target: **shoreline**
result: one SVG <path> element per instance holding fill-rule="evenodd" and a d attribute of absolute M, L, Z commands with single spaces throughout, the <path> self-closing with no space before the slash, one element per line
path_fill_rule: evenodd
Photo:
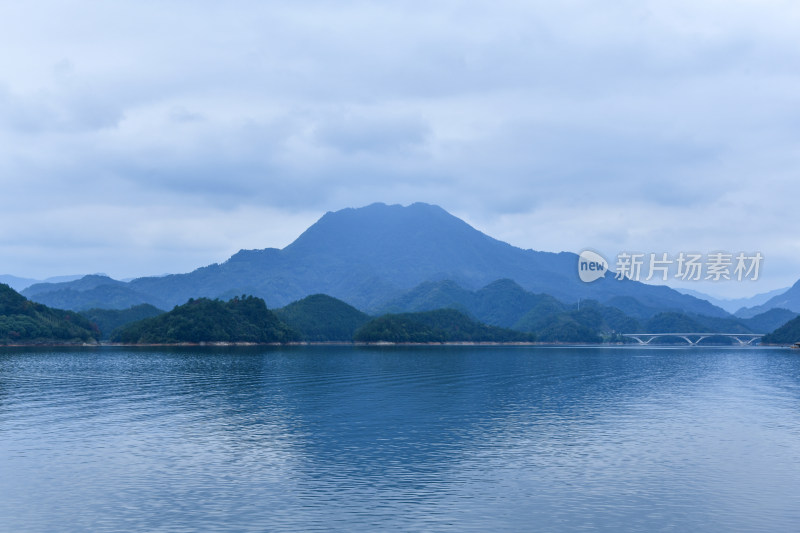
<path fill-rule="evenodd" d="M 101 341 L 97 343 L 60 343 L 40 342 L 9 344 L 0 344 L 0 347 L 122 347 L 174 347 L 178 346 L 195 347 L 205 347 L 209 346 L 220 347 L 232 346 L 236 347 L 259 346 L 461 346 L 494 346 L 509 345 L 530 346 L 553 345 L 566 345 L 571 343 L 514 342 L 474 342 L 470 341 L 438 342 L 424 342 L 420 343 L 408 342 L 402 342 L 398 343 L 385 341 L 371 342 L 339 341 L 308 341 L 281 343 L 233 342 L 224 341 L 216 342 L 191 342 L 169 343 L 118 343 Z M 593 345 L 599 346 L 603 344 L 584 344 L 588 346 Z"/>
<path fill-rule="evenodd" d="M 100 341 L 95 343 L 67 342 L 40 342 L 5 344 L 0 344 L 0 349 L 8 347 L 39 347 L 43 348 L 54 347 L 94 348 L 111 347 L 242 347 L 265 346 L 285 347 L 310 346 L 344 346 L 377 347 L 409 346 L 413 347 L 434 346 L 537 346 L 541 347 L 554 346 L 616 347 L 624 347 L 628 346 L 642 347 L 634 343 L 580 343 L 558 342 L 531 342 L 459 341 L 437 342 L 390 342 L 386 341 L 370 342 L 340 341 L 306 341 L 283 343 L 224 342 L 138 343 L 117 343 Z M 793 348 L 792 344 L 760 344 L 746 346 L 753 347 Z M 683 344 L 653 344 L 652 347 L 690 347 Z M 698 347 L 739 347 L 734 345 L 704 345 Z"/>

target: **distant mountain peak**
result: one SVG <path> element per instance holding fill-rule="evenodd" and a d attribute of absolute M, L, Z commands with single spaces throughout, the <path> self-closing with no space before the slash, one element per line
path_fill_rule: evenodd
<path fill-rule="evenodd" d="M 503 278 L 492 282 L 487 285 L 480 290 L 484 290 L 509 289 L 515 290 L 524 291 L 524 288 L 512 279 L 508 278 Z"/>
<path fill-rule="evenodd" d="M 740 309 L 736 312 L 736 316 L 744 318 L 750 318 L 774 308 L 784 308 L 796 312 L 800 312 L 800 279 L 789 288 L 783 292 L 774 296 L 761 305 Z"/>
<path fill-rule="evenodd" d="M 406 205 L 378 203 L 326 213 L 284 249 L 242 250 L 225 262 L 202 267 L 190 273 L 158 278 L 141 278 L 125 283 L 102 280 L 102 287 L 88 291 L 101 280 L 86 279 L 70 284 L 47 288 L 49 294 L 36 294 L 43 301 L 73 306 L 78 297 L 95 308 L 95 296 L 125 307 L 145 301 L 163 309 L 181 304 L 191 297 L 217 297 L 236 294 L 251 294 L 264 298 L 268 305 L 277 307 L 315 293 L 325 293 L 365 311 L 377 310 L 422 283 L 449 280 L 456 285 L 441 284 L 433 289 L 442 295 L 431 295 L 456 301 L 463 296 L 462 291 L 475 291 L 487 287 L 476 297 L 490 300 L 489 295 L 498 292 L 510 299 L 527 298 L 523 292 L 544 293 L 567 303 L 590 297 L 604 303 L 615 297 L 629 297 L 654 310 L 680 310 L 718 316 L 727 314 L 708 303 L 663 287 L 646 286 L 637 282 L 616 282 L 604 280 L 591 284 L 581 283 L 577 273 L 577 256 L 573 253 L 553 253 L 521 249 L 487 235 L 439 206 L 421 202 Z M 33 287 L 24 295 L 33 297 L 39 288 Z M 106 285 L 119 283 L 114 292 Z M 72 288 L 70 295 L 57 289 Z M 486 286 L 503 278 L 497 285 Z"/>
<path fill-rule="evenodd" d="M 374 203 L 364 207 L 344 209 L 327 213 L 283 250 L 288 253 L 313 251 L 327 253 L 334 252 L 345 255 L 385 254 L 395 256 L 419 254 L 421 260 L 454 252 L 456 247 L 460 249 L 471 248 L 477 253 L 491 253 L 487 247 L 514 247 L 490 237 L 436 205 L 418 202 L 405 206 L 394 204 Z"/>

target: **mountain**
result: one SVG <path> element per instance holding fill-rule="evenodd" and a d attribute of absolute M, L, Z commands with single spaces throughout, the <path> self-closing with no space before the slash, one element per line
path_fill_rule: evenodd
<path fill-rule="evenodd" d="M 784 324 L 798 316 L 798 313 L 785 309 L 775 308 L 748 319 L 740 319 L 738 320 L 755 333 L 764 333 L 773 331 Z"/>
<path fill-rule="evenodd" d="M 383 315 L 368 322 L 355 333 L 354 340 L 358 342 L 395 342 L 400 343 L 411 342 L 415 343 L 436 342 L 522 342 L 535 340 L 533 335 L 482 324 L 453 308 L 414 313 L 392 314 Z"/>
<path fill-rule="evenodd" d="M 800 313 L 800 280 L 794 284 L 794 285 L 784 292 L 771 298 L 761 305 L 741 309 L 736 312 L 736 316 L 743 318 L 750 318 L 775 308 L 787 309 L 791 311 Z"/>
<path fill-rule="evenodd" d="M 683 294 L 664 286 L 652 286 L 632 281 L 617 281 L 610 275 L 591 283 L 582 283 L 577 274 L 578 256 L 572 253 L 552 253 L 521 249 L 488 236 L 437 206 L 418 203 L 406 206 L 379 204 L 327 213 L 284 249 L 242 250 L 221 264 L 212 264 L 189 273 L 136 279 L 126 285 L 134 294 L 146 297 L 148 303 L 167 309 L 193 297 L 217 297 L 223 294 L 253 294 L 263 298 L 270 307 L 279 307 L 312 294 L 328 294 L 364 311 L 375 312 L 421 283 L 449 280 L 468 290 L 476 290 L 500 279 L 511 279 L 529 292 L 548 294 L 569 304 L 583 298 L 605 303 L 615 297 L 630 298 L 652 313 L 665 310 L 674 310 L 714 316 L 727 316 L 726 312 L 705 301 Z M 78 308 L 78 303 L 68 303 L 66 298 L 79 298 L 74 294 L 61 294 L 59 301 L 63 307 Z M 38 292 L 30 298 L 45 299 L 46 293 Z M 80 306 L 86 306 L 85 295 L 80 295 Z M 123 307 L 133 305 L 126 300 Z"/>
<path fill-rule="evenodd" d="M 91 309 L 79 312 L 80 315 L 84 317 L 97 327 L 101 335 L 101 339 L 106 340 L 110 338 L 112 333 L 117 329 L 130 323 L 160 315 L 163 311 L 149 304 L 140 304 L 129 308 L 120 310 L 114 309 Z"/>
<path fill-rule="evenodd" d="M 526 332 L 538 332 L 548 327 L 552 322 L 552 317 L 568 312 L 568 307 L 554 298 L 550 297 L 543 299 L 531 308 L 514 323 L 513 329 Z"/>
<path fill-rule="evenodd" d="M 755 333 L 739 320 L 734 318 L 726 318 L 712 317 L 674 312 L 663 312 L 654 316 L 644 324 L 644 331 L 652 333 L 681 333 L 704 332 L 735 333 Z"/>
<path fill-rule="evenodd" d="M 212 342 L 238 342 L 273 343 L 294 341 L 299 339 L 299 335 L 278 319 L 276 315 L 268 310 L 263 300 L 256 297 L 244 296 L 227 302 L 202 298 L 190 300 L 183 305 L 175 307 L 172 311 L 132 323 L 117 330 L 112 336 L 112 341 L 135 344 L 162 344 Z"/>
<path fill-rule="evenodd" d="M 169 308 L 173 306 L 156 295 L 149 295 L 138 292 L 128 283 L 116 280 L 104 275 L 87 275 L 77 280 L 59 283 L 47 282 L 34 284 L 23 290 L 22 294 L 31 299 L 52 307 L 79 311 L 91 309 L 124 309 L 143 304 L 149 304 L 164 308 Z"/>
<path fill-rule="evenodd" d="M 535 333 L 538 340 L 545 342 L 565 342 L 598 343 L 605 337 L 610 340 L 616 339 L 618 333 L 634 333 L 642 330 L 639 322 L 616 308 L 602 305 L 593 300 L 582 301 L 579 305 L 570 308 L 552 298 L 543 299 L 526 313 L 514 324 L 513 329 Z"/>
<path fill-rule="evenodd" d="M 783 288 L 757 294 L 750 297 L 729 299 L 717 298 L 701 292 L 689 289 L 677 288 L 679 292 L 693 296 L 707 301 L 718 307 L 719 307 L 730 313 L 734 313 L 743 308 L 759 306 L 765 303 L 773 297 L 785 293 L 789 288 Z"/>
<path fill-rule="evenodd" d="M 381 313 L 415 312 L 446 308 L 458 310 L 485 324 L 536 334 L 537 339 L 548 342 L 600 342 L 600 334 L 608 336 L 614 333 L 633 333 L 639 331 L 639 322 L 616 308 L 602 305 L 592 300 L 583 300 L 577 304 L 567 305 L 546 294 L 534 294 L 526 291 L 512 280 L 505 279 L 494 282 L 476 291 L 470 291 L 459 286 L 452 281 L 428 282 L 421 284 L 388 304 Z"/>
<path fill-rule="evenodd" d="M 513 280 L 504 279 L 495 281 L 476 291 L 468 290 L 449 280 L 432 282 L 425 282 L 387 303 L 377 314 L 425 311 L 446 308 L 457 309 L 486 324 L 507 328 L 511 327 L 527 312 L 544 300 L 553 299 L 550 295 L 529 293 Z"/>
<path fill-rule="evenodd" d="M 323 294 L 315 294 L 274 311 L 278 318 L 301 335 L 301 340 L 318 342 L 323 341 L 351 341 L 356 330 L 370 320 L 370 316 L 339 300 Z"/>
<path fill-rule="evenodd" d="M 75 313 L 55 309 L 51 309 L 44 305 L 32 302 L 5 284 L 0 284 L 0 344 L 61 343 L 95 343 L 99 334 L 89 321 Z"/>
<path fill-rule="evenodd" d="M 40 280 L 28 278 L 24 278 L 11 275 L 0 275 L 0 282 L 8 285 L 16 291 L 21 291 L 34 284 L 45 282 L 58 283 L 67 282 L 79 279 L 83 277 L 82 275 L 73 275 L 52 277 L 45 280 Z"/>
<path fill-rule="evenodd" d="M 587 343 L 596 344 L 602 342 L 602 338 L 596 329 L 586 325 L 568 313 L 550 315 L 546 317 L 540 327 L 536 336 L 541 342 L 554 343 Z"/>
<path fill-rule="evenodd" d="M 468 314 L 472 314 L 471 309 L 474 305 L 475 293 L 450 280 L 441 280 L 439 281 L 426 281 L 403 293 L 383 305 L 376 314 L 380 314 L 427 311 L 446 308 L 459 310 Z"/>
<path fill-rule="evenodd" d="M 125 287 L 125 282 L 118 281 L 104 275 L 93 274 L 84 276 L 77 279 L 61 282 L 42 282 L 36 283 L 26 288 L 22 293 L 29 297 L 53 292 L 66 289 L 77 292 L 85 292 L 106 285 Z"/>
<path fill-rule="evenodd" d="M 11 275 L 0 275 L 0 283 L 7 285 L 16 291 L 21 291 L 32 284 L 37 283 L 38 280 L 27 278 L 23 278 Z"/>
<path fill-rule="evenodd" d="M 762 344 L 792 344 L 800 342 L 800 317 L 796 317 L 774 331 L 762 338 Z"/>

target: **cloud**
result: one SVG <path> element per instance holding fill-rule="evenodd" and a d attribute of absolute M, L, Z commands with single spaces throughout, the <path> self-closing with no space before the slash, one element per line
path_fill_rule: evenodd
<path fill-rule="evenodd" d="M 798 163 L 800 49 L 796 46 L 800 7 L 779 0 L 689 1 L 552 2 L 474 1 L 453 3 L 403 2 L 175 2 L 168 9 L 154 2 L 39 2 L 0 6 L 0 48 L 15 51 L 0 58 L 0 224 L 12 228 L 20 216 L 57 220 L 59 232 L 21 232 L 29 252 L 5 253 L 7 272 L 22 275 L 41 257 L 58 241 L 91 248 L 92 237 L 79 213 L 108 214 L 108 221 L 92 220 L 121 239 L 103 264 L 86 263 L 85 271 L 115 271 L 115 264 L 135 264 L 126 249 L 138 242 L 130 227 L 149 235 L 159 227 L 175 251 L 157 271 L 175 271 L 186 266 L 176 259 L 181 249 L 201 257 L 203 248 L 169 229 L 199 224 L 196 210 L 207 210 L 209 224 L 226 225 L 230 213 L 263 212 L 262 223 L 280 226 L 279 214 L 314 213 L 380 201 L 405 203 L 425 201 L 439 204 L 522 246 L 555 249 L 592 242 L 636 246 L 649 242 L 695 243 L 700 235 L 748 250 L 761 241 L 787 264 L 782 280 L 800 272 L 800 252 L 784 220 L 800 190 L 792 171 Z M 268 238 L 243 222 L 241 243 Z M 0 247 L 23 244 L 6 230 Z M 209 262 L 222 248 L 208 245 Z M 541 240 L 546 225 L 554 229 Z"/>
<path fill-rule="evenodd" d="M 203 206 L 175 208 L 174 202 L 145 205 L 128 205 L 104 201 L 48 209 L 45 216 L 38 210 L 21 210 L 15 213 L 16 226 L 0 228 L 0 257 L 11 258 L 34 278 L 44 279 L 54 268 L 61 272 L 88 273 L 87 265 L 109 266 L 108 274 L 119 279 L 138 276 L 185 272 L 216 262 L 222 262 L 240 249 L 286 246 L 319 217 L 316 211 L 286 210 L 257 207 L 222 208 Z"/>
<path fill-rule="evenodd" d="M 429 133 L 428 125 L 418 117 L 383 117 L 372 114 L 356 115 L 348 113 L 323 119 L 316 126 L 314 132 L 314 139 L 318 142 L 346 153 L 370 152 L 377 153 L 397 151 L 403 151 L 423 146 Z"/>
<path fill-rule="evenodd" d="M 59 133 L 78 133 L 117 127 L 123 118 L 122 109 L 101 95 L 89 89 L 77 88 L 65 88 L 55 92 L 44 90 L 25 96 L 11 92 L 9 89 L 0 86 L 0 127 L 14 133 L 31 135 L 54 132 Z"/>

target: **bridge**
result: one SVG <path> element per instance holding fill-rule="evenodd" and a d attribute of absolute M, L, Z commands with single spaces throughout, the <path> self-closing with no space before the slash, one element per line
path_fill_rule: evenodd
<path fill-rule="evenodd" d="M 637 333 L 635 334 L 622 334 L 622 336 L 634 339 L 641 345 L 648 345 L 654 340 L 658 338 L 669 337 L 676 337 L 685 340 L 689 345 L 694 346 L 704 339 L 711 337 L 726 337 L 735 339 L 741 346 L 752 345 L 754 341 L 764 336 L 764 334 L 726 333 Z"/>

